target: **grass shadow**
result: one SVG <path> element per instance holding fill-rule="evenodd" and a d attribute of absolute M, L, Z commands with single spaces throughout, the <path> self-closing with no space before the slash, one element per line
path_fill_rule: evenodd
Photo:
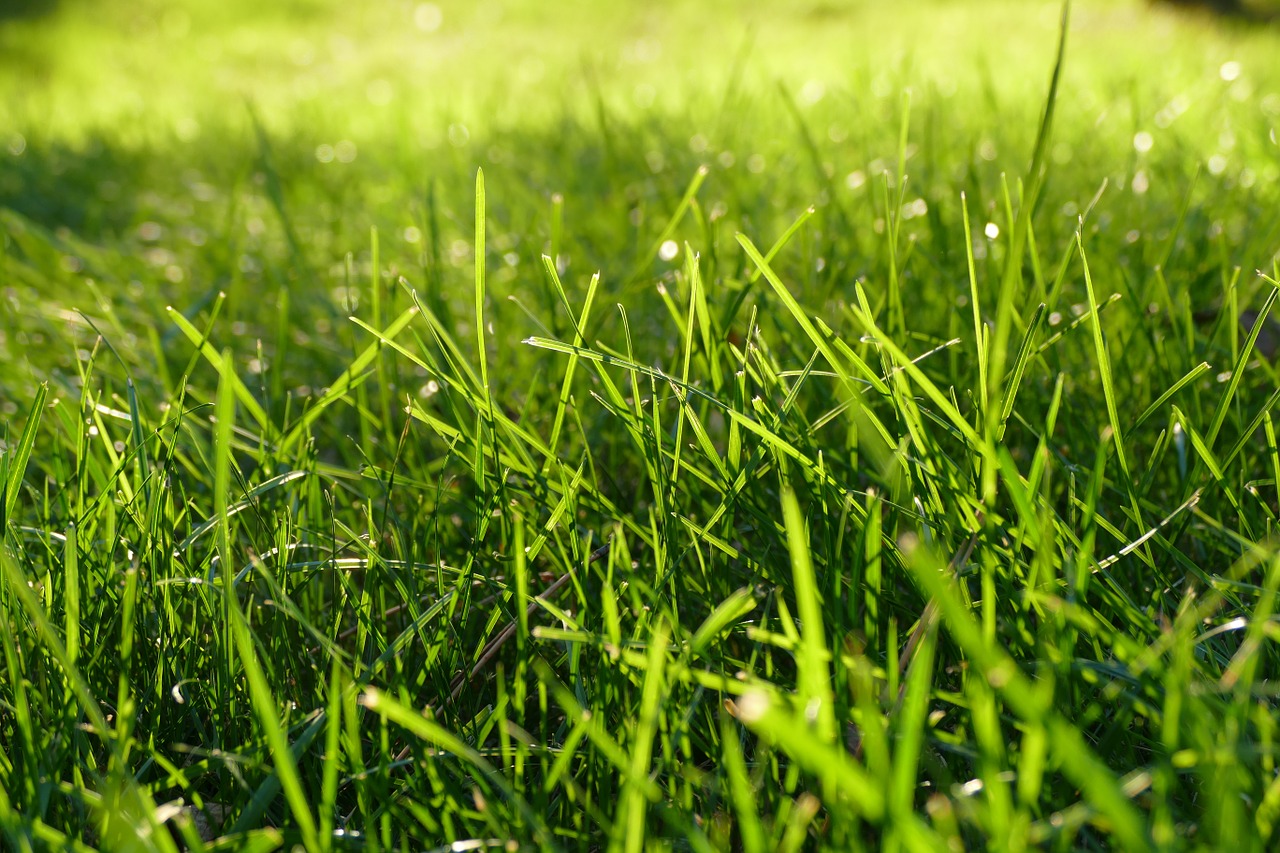
<path fill-rule="evenodd" d="M 1266 24 L 1280 20 L 1280 10 L 1274 2 L 1251 2 L 1247 0 L 1152 0 L 1152 5 L 1164 6 L 1199 13 L 1204 13 L 1243 23 Z"/>
<path fill-rule="evenodd" d="M 29 19 L 42 17 L 50 15 L 56 11 L 59 4 L 57 0 L 7 0 L 0 4 L 0 24 L 11 19 Z"/>

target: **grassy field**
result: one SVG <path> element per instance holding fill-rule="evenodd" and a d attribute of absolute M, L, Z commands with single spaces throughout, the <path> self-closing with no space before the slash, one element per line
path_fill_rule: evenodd
<path fill-rule="evenodd" d="M 1280 173 L 1280 32 L 1136 2 L 1075 2 L 1067 29 L 1057 2 L 440 2 L 26 0 L 0 12 L 0 840 L 4 850 L 873 850 L 1273 849 L 1280 842 L 1277 387 Z"/>

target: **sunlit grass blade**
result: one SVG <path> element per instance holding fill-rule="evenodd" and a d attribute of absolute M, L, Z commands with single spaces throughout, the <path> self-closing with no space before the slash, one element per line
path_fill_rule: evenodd
<path fill-rule="evenodd" d="M 1134 422 L 1132 427 L 1135 431 L 1153 415 L 1161 409 L 1165 403 L 1175 395 L 1179 390 L 1193 382 L 1210 369 L 1210 364 L 1206 362 L 1201 362 L 1159 396 Z"/>
<path fill-rule="evenodd" d="M 1012 370 L 1006 386 L 1004 397 L 1004 408 L 1001 415 L 999 434 L 1002 434 L 1015 406 L 1018 394 L 1030 357 L 1035 339 L 1046 313 L 1046 305 L 1040 304 L 1033 314 L 1015 358 Z"/>
<path fill-rule="evenodd" d="M 739 234 L 738 241 L 752 261 L 764 276 L 781 302 L 815 347 L 821 351 L 831 367 L 845 382 L 854 394 L 861 393 L 850 383 L 850 379 L 844 371 L 844 360 L 838 357 L 826 337 L 819 334 L 812 322 L 788 289 L 778 277 L 747 236 Z M 886 395 L 890 392 L 878 374 L 855 355 L 852 360 L 855 371 L 879 393 Z"/>
<path fill-rule="evenodd" d="M 1232 402 L 1242 379 L 1245 367 L 1253 352 L 1258 339 L 1269 320 L 1269 314 L 1280 293 L 1280 287 L 1273 287 L 1255 319 L 1245 343 L 1241 349 L 1233 366 L 1227 386 L 1215 410 L 1211 424 L 1205 435 L 1207 447 L 1212 448 L 1227 417 Z"/>
<path fill-rule="evenodd" d="M 647 801 L 645 786 L 639 783 L 649 777 L 652 757 L 653 740 L 657 732 L 663 693 L 664 673 L 667 651 L 668 628 L 660 623 L 650 638 L 644 682 L 630 760 L 630 779 L 622 789 L 619 811 L 622 819 L 619 824 L 622 834 L 619 848 L 629 853 L 639 853 L 644 849 Z"/>
<path fill-rule="evenodd" d="M 641 277 L 659 255 L 661 248 L 672 236 L 680 224 L 711 170 L 703 164 L 695 169 L 694 174 L 679 202 L 656 239 L 640 257 L 625 282 L 628 287 Z"/>
<path fill-rule="evenodd" d="M 410 709 L 375 688 L 368 688 L 360 695 L 360 703 L 371 711 L 397 724 L 421 740 L 456 756 L 479 772 L 492 786 L 515 804 L 534 831 L 536 840 L 551 849 L 557 849 L 536 812 L 514 792 L 503 776 L 477 751 L 429 718 Z"/>
<path fill-rule="evenodd" d="M 310 404 L 303 416 L 294 423 L 279 441 L 279 452 L 286 455 L 331 405 L 344 397 L 374 374 L 369 369 L 377 360 L 385 342 L 392 340 L 409 325 L 418 312 L 416 307 L 409 307 L 384 330 L 380 332 L 378 340 L 367 346 L 327 388 L 323 395 Z"/>
<path fill-rule="evenodd" d="M 7 477 L 4 483 L 3 518 L 3 525 L 0 529 L 0 543 L 14 518 L 22 486 L 40 425 L 48 392 L 48 384 L 42 384 L 37 390 L 22 434 L 15 448 L 5 453 L 4 460 Z"/>
<path fill-rule="evenodd" d="M 275 706 L 276 699 L 260 663 L 249 628 L 241 612 L 235 608 L 230 628 L 247 681 L 251 701 L 269 746 L 277 777 L 294 819 L 297 823 L 304 843 L 309 849 L 321 849 L 317 828 L 288 738 Z"/>
<path fill-rule="evenodd" d="M 828 665 L 829 654 L 825 635 L 826 630 L 819 590 L 812 562 L 808 532 L 795 492 L 784 477 L 782 489 L 782 508 L 792 569 L 793 588 L 801 624 L 802 647 L 798 652 L 799 694 L 815 724 L 815 735 L 822 740 L 831 740 L 834 736 L 834 713 Z"/>
<path fill-rule="evenodd" d="M 197 352 L 201 354 L 219 376 L 223 374 L 224 358 L 186 318 L 183 314 L 170 307 L 165 308 L 171 320 L 191 343 L 197 347 Z M 274 428 L 264 409 L 237 375 L 233 380 L 235 397 L 250 415 L 259 428 L 268 436 L 273 434 Z"/>
<path fill-rule="evenodd" d="M 701 655 L 720 634 L 756 608 L 757 604 L 754 593 L 749 589 L 744 588 L 736 591 L 718 605 L 707 617 L 694 633 L 690 640 L 690 650 L 694 656 Z"/>
<path fill-rule="evenodd" d="M 833 792 L 843 798 L 846 806 L 871 821 L 880 821 L 886 808 L 882 787 L 859 764 L 841 751 L 833 750 L 830 743 L 819 736 L 805 717 L 786 707 L 781 697 L 760 691 L 745 694 L 731 710 L 741 722 L 787 755 L 805 772 L 823 780 Z"/>
<path fill-rule="evenodd" d="M 1082 790 L 1095 809 L 1107 818 L 1112 832 L 1129 849 L 1140 850 L 1151 849 L 1141 818 L 1122 790 L 1116 777 L 1086 745 L 1079 731 L 1050 711 L 1045 693 L 1022 674 L 1016 662 L 1002 648 L 990 645 L 958 595 L 944 567 L 925 545 L 916 544 L 906 550 L 912 576 L 931 599 L 938 603 L 949 632 L 969 657 L 978 674 L 997 690 L 1010 709 L 1025 719 L 1042 722 L 1048 726 L 1053 752 L 1065 772 Z"/>

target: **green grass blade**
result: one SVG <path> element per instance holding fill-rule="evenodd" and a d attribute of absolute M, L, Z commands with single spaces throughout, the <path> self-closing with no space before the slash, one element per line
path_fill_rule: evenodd
<path fill-rule="evenodd" d="M 3 505 L 4 513 L 2 530 L 6 533 L 14 520 L 21 488 L 31 457 L 48 393 L 48 384 L 43 384 L 37 389 L 36 396 L 30 409 L 26 424 L 17 446 L 5 454 L 6 467 L 8 476 L 5 488 Z"/>
<path fill-rule="evenodd" d="M 694 657 L 701 656 L 722 633 L 756 608 L 757 604 L 753 591 L 747 587 L 736 591 L 723 601 L 706 617 L 690 639 L 690 650 Z"/>
<path fill-rule="evenodd" d="M 1204 436 L 1208 447 L 1213 448 L 1219 433 L 1225 421 L 1243 376 L 1245 367 L 1252 354 L 1259 336 L 1267 323 L 1271 309 L 1280 295 L 1280 287 L 1273 287 L 1258 314 L 1251 328 L 1249 335 L 1239 353 L 1226 388 L 1217 406 L 1209 429 Z"/>

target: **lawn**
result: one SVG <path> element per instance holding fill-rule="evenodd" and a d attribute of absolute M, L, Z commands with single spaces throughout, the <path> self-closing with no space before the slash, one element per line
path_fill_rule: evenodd
<path fill-rule="evenodd" d="M 644 3 L 23 0 L 0 8 L 0 840 L 4 850 L 1076 850 L 1269 850 L 1280 844 L 1277 373 L 1280 261 L 1280 29 L 1141 1 L 973 0 Z"/>

